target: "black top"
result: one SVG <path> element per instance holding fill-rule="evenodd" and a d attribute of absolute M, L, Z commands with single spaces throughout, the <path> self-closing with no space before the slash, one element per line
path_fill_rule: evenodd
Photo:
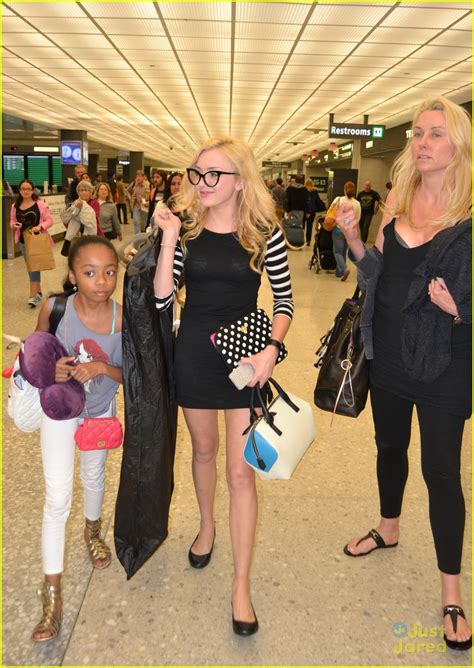
<path fill-rule="evenodd" d="M 34 204 L 26 209 L 20 209 L 17 205 L 16 210 L 16 220 L 22 224 L 20 235 L 19 243 L 24 243 L 24 239 L 23 234 L 28 228 L 37 226 L 40 222 L 40 214 L 39 207 L 35 201 Z"/>
<path fill-rule="evenodd" d="M 425 259 L 429 251 L 432 240 L 414 248 L 406 247 L 398 240 L 395 231 L 395 220 L 384 227 L 383 269 L 377 284 L 373 322 L 374 357 L 370 364 L 370 383 L 409 400 L 435 406 L 458 415 L 469 416 L 471 409 L 471 389 L 470 337 L 471 327 L 463 325 L 452 327 L 451 360 L 449 367 L 434 382 L 423 382 L 409 378 L 402 361 L 401 344 L 402 329 L 404 320 L 403 310 L 415 270 Z"/>
<path fill-rule="evenodd" d="M 374 215 L 375 203 L 382 200 L 378 192 L 371 190 L 367 192 L 365 190 L 358 193 L 357 198 L 361 205 L 361 210 L 363 214 L 367 214 Z"/>

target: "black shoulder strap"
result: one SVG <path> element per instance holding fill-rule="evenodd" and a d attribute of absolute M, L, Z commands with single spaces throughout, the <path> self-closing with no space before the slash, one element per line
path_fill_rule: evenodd
<path fill-rule="evenodd" d="M 61 320 L 64 315 L 66 308 L 68 297 L 64 295 L 58 295 L 55 299 L 51 313 L 49 319 L 49 333 L 55 335 L 58 326 Z"/>

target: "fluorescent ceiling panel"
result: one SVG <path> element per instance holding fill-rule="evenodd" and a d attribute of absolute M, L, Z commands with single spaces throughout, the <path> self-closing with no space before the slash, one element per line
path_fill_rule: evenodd
<path fill-rule="evenodd" d="M 310 5 L 304 3 L 292 2 L 281 3 L 275 2 L 236 2 L 236 13 L 238 21 L 255 22 L 261 23 L 300 24 L 305 20 L 310 10 Z"/>
<path fill-rule="evenodd" d="M 465 16 L 464 18 L 457 22 L 452 27 L 459 30 L 464 30 L 472 32 L 472 15 L 470 12 L 469 15 Z"/>
<path fill-rule="evenodd" d="M 98 28 L 87 18 L 59 18 L 47 17 L 43 18 L 37 17 L 34 21 L 34 25 L 38 30 L 47 34 L 52 35 L 55 33 L 82 33 L 93 34 L 99 32 Z"/>
<path fill-rule="evenodd" d="M 24 47 L 28 46 L 37 47 L 50 47 L 54 45 L 44 36 L 37 33 L 30 33 L 26 32 L 24 33 L 6 33 L 2 35 L 2 45 L 6 47 L 11 46 L 16 46 L 20 45 Z"/>
<path fill-rule="evenodd" d="M 308 65 L 318 69 L 322 66 L 333 67 L 338 65 L 343 60 L 343 56 L 324 54 L 318 54 L 316 57 L 312 54 L 294 54 L 291 57 L 289 63 L 296 66 L 303 65 Z"/>
<path fill-rule="evenodd" d="M 271 35 L 271 39 L 277 39 L 293 41 L 296 39 L 300 31 L 301 27 L 300 25 L 287 24 L 277 24 L 275 23 L 267 24 L 264 29 L 261 23 L 236 23 L 236 37 L 240 39 L 264 39 L 266 35 Z"/>
<path fill-rule="evenodd" d="M 384 2 L 383 5 L 374 5 L 368 6 L 360 4 L 342 4 L 334 5 L 318 4 L 310 19 L 309 23 L 314 24 L 321 24 L 335 26 L 332 30 L 343 31 L 343 26 L 375 26 L 387 13 L 394 2 Z"/>
<path fill-rule="evenodd" d="M 343 41 L 355 42 L 363 40 L 370 30 L 370 28 L 363 26 L 345 26 L 343 30 L 331 29 L 326 26 L 311 24 L 306 26 L 301 39 L 306 40 L 310 40 L 326 42 L 338 41 L 345 42 Z"/>
<path fill-rule="evenodd" d="M 389 45 L 392 44 L 408 44 L 419 45 L 433 38 L 439 31 L 435 29 L 404 27 L 380 27 L 375 29 L 366 39 L 367 42 L 376 42 Z"/>
<path fill-rule="evenodd" d="M 231 4 L 227 2 L 160 2 L 159 6 L 164 18 L 171 19 L 199 20 L 218 21 L 231 21 Z"/>
<path fill-rule="evenodd" d="M 203 38 L 193 37 L 173 37 L 173 43 L 177 51 L 196 51 L 200 50 L 207 51 L 217 51 L 230 52 L 230 39 L 222 39 L 202 37 Z"/>
<path fill-rule="evenodd" d="M 74 2 L 15 2 L 11 2 L 11 7 L 22 16 L 29 17 L 43 17 L 47 16 L 52 17 L 73 17 L 84 18 L 84 13 L 78 5 Z M 2 12 L 4 11 L 2 6 Z"/>
<path fill-rule="evenodd" d="M 88 48 L 105 48 L 112 49 L 109 41 L 104 36 L 97 34 L 92 35 L 88 34 L 54 34 L 53 39 L 54 42 L 63 47 L 80 47 L 84 49 L 84 54 L 87 53 Z"/>
<path fill-rule="evenodd" d="M 265 64 L 270 64 L 276 66 L 282 66 L 285 62 L 287 58 L 287 54 L 265 53 L 264 58 L 262 58 L 262 54 L 257 52 L 243 53 L 236 52 L 234 55 L 234 63 L 251 64 L 259 64 L 264 60 Z"/>
<path fill-rule="evenodd" d="M 403 58 L 408 56 L 415 51 L 418 47 L 412 44 L 374 43 L 366 43 L 358 46 L 356 51 L 353 54 L 357 56 L 364 56 L 376 58 L 378 61 L 379 56 Z"/>
<path fill-rule="evenodd" d="M 18 55 L 25 57 L 29 57 L 33 58 L 37 56 L 41 57 L 43 59 L 67 59 L 67 55 L 60 49 L 53 47 L 50 48 L 46 47 L 41 47 L 40 49 L 33 47 L 24 47 L 20 45 L 16 47 L 10 47 L 11 51 L 12 51 Z M 51 66 L 54 66 L 55 62 L 50 62 Z"/>
<path fill-rule="evenodd" d="M 465 13 L 461 10 L 451 9 L 446 8 L 445 4 L 449 5 L 451 3 L 441 3 L 435 8 L 410 8 L 401 6 L 395 9 L 393 13 L 384 19 L 383 26 L 420 26 L 424 28 L 436 28 L 443 29 L 455 21 L 462 18 Z"/>
<path fill-rule="evenodd" d="M 105 17 L 127 19 L 139 18 L 148 20 L 149 19 L 157 18 L 157 14 L 154 6 L 152 2 L 83 2 L 83 6 L 93 17 Z"/>
<path fill-rule="evenodd" d="M 284 41 L 269 39 L 262 39 L 258 40 L 254 39 L 235 39 L 235 52 L 246 52 L 261 53 L 260 62 L 267 53 L 288 54 L 292 48 L 294 43 L 291 41 Z"/>
<path fill-rule="evenodd" d="M 172 39 L 180 38 L 182 43 L 182 38 L 207 39 L 222 40 L 231 38 L 231 22 L 225 22 L 227 23 L 212 21 L 167 21 L 166 25 Z"/>
<path fill-rule="evenodd" d="M 454 30 L 448 30 L 435 39 L 429 44 L 431 46 L 465 47 L 463 48 L 471 49 L 472 41 L 472 32 L 468 31 Z"/>
<path fill-rule="evenodd" d="M 329 54 L 339 56 L 346 56 L 357 46 L 357 42 L 337 42 L 299 41 L 294 52 L 297 54 L 301 54 L 305 55 L 312 54 L 317 58 L 319 54 L 324 55 Z"/>
<path fill-rule="evenodd" d="M 356 51 L 354 55 L 350 56 L 344 63 L 344 66 L 363 68 L 365 73 L 371 70 L 383 70 L 395 65 L 400 61 L 400 58 L 384 56 L 386 57 L 379 56 L 375 58 L 363 56 L 358 56 Z"/>
<path fill-rule="evenodd" d="M 16 17 L 2 16 L 2 33 L 4 34 L 8 33 L 27 32 L 36 32 L 35 26 L 31 26 L 22 19 Z M 3 12 L 3 6 L 2 8 L 2 14 Z"/>
<path fill-rule="evenodd" d="M 168 39 L 162 36 L 134 36 L 114 35 L 112 39 L 113 43 L 120 49 L 130 49 L 151 50 L 159 52 L 162 49 L 170 49 L 170 45 Z M 159 59 L 159 53 L 155 53 L 154 58 Z M 97 45 L 93 44 L 91 45 L 95 46 Z"/>
<path fill-rule="evenodd" d="M 109 18 L 105 19 L 98 19 L 98 23 L 105 33 L 111 36 L 114 35 L 138 35 L 161 36 L 166 35 L 161 22 L 157 17 L 154 19 L 147 19 L 146 21 L 142 19 L 128 19 L 125 21 L 122 19 L 113 19 Z"/>
<path fill-rule="evenodd" d="M 413 56 L 413 59 L 419 58 L 436 60 L 437 61 L 447 61 L 445 62 L 463 60 L 471 55 L 471 49 L 459 47 L 430 46 L 426 46 L 417 51 Z"/>

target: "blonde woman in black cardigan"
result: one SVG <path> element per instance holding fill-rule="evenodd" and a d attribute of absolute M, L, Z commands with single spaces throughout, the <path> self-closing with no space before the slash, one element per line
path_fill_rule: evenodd
<path fill-rule="evenodd" d="M 460 475 L 460 454 L 464 425 L 471 413 L 471 253 L 472 243 L 471 202 L 471 121 L 464 109 L 444 98 L 436 98 L 422 103 L 415 115 L 412 137 L 394 165 L 392 176 L 393 187 L 386 200 L 384 217 L 373 250 L 367 250 L 360 239 L 352 207 L 342 206 L 337 216 L 337 225 L 344 234 L 366 289 L 366 297 L 362 319 L 366 355 L 370 360 L 370 388 L 377 447 L 377 469 L 381 514 L 377 527 L 362 537 L 353 538 L 344 548 L 345 555 L 360 558 L 380 548 L 396 548 L 399 538 L 399 525 L 404 489 L 408 474 L 408 451 L 413 407 L 417 410 L 420 431 L 422 471 L 429 493 L 429 514 L 441 580 L 441 602 L 446 644 L 450 649 L 467 650 L 472 646 L 471 632 L 462 607 L 460 578 L 465 512 Z"/>

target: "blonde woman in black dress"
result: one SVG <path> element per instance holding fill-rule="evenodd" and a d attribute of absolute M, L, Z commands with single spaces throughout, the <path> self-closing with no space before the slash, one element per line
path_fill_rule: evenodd
<path fill-rule="evenodd" d="M 186 303 L 176 343 L 175 365 L 178 401 L 182 408 L 191 437 L 193 449 L 193 476 L 201 518 L 199 533 L 190 548 L 188 557 L 192 568 L 203 568 L 209 563 L 215 539 L 214 502 L 216 483 L 216 458 L 219 445 L 217 410 L 224 410 L 226 429 L 226 473 L 230 498 L 229 520 L 234 563 L 232 591 L 232 617 L 234 633 L 245 637 L 259 630 L 251 599 L 249 578 L 257 517 L 257 497 L 253 470 L 245 463 L 242 453 L 245 437 L 242 433 L 249 424 L 250 386 L 238 391 L 228 377 L 229 371 L 212 345 L 210 336 L 219 328 L 256 309 L 262 271 L 267 271 L 274 298 L 272 333 L 267 345 L 260 353 L 241 361 L 252 363 L 255 371 L 249 386 L 263 385 L 272 374 L 280 347 L 291 323 L 293 305 L 285 239 L 276 216 L 272 198 L 259 174 L 250 148 L 241 141 L 228 137 L 210 138 L 198 151 L 183 180 L 180 193 L 173 204 L 173 212 L 187 211 L 191 219 L 182 226 L 181 220 L 169 211 L 157 209 L 153 221 L 164 231 L 155 276 L 156 308 L 165 309 L 173 299 L 183 267 L 186 287 Z"/>

